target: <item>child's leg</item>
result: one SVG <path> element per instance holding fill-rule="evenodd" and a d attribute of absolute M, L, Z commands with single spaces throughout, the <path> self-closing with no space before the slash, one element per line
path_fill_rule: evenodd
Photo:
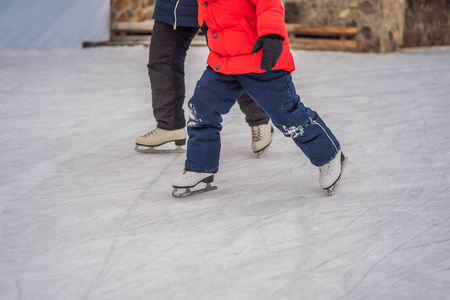
<path fill-rule="evenodd" d="M 189 119 L 187 127 L 189 138 L 187 146 L 187 158 L 185 164 L 185 170 L 190 171 L 208 173 L 215 173 L 218 171 L 220 152 L 220 135 L 222 118 L 221 115 L 228 113 L 231 108 L 243 91 L 242 88 L 233 75 L 226 75 L 215 72 L 208 66 L 197 84 L 193 96 L 188 103 L 189 109 Z"/>
<path fill-rule="evenodd" d="M 292 138 L 314 165 L 320 166 L 328 162 L 334 158 L 340 148 L 339 142 L 337 140 L 316 112 L 306 107 L 302 104 L 293 84 L 291 75 L 287 72 L 282 70 L 278 70 L 259 74 L 250 74 L 236 75 L 236 77 L 244 89 L 265 111 L 272 120 L 273 124 L 286 136 Z"/>

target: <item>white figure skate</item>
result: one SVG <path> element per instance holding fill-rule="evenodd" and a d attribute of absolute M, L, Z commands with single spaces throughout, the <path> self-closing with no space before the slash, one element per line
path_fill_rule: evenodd
<path fill-rule="evenodd" d="M 143 153 L 183 153 L 187 151 L 180 146 L 185 145 L 187 136 L 185 127 L 181 129 L 175 130 L 165 130 L 157 128 L 142 136 L 136 137 L 136 142 L 135 151 Z M 175 142 L 176 148 L 174 149 L 159 149 L 155 148 L 171 142 Z"/>
<path fill-rule="evenodd" d="M 319 173 L 320 171 L 319 180 L 320 186 L 327 191 L 328 196 L 334 195 L 340 182 L 344 169 L 347 163 L 348 159 L 340 150 L 337 154 L 334 159 L 324 165 L 319 167 Z"/>
<path fill-rule="evenodd" d="M 189 171 L 183 171 L 183 173 L 174 179 L 172 185 L 174 189 L 172 193 L 173 197 L 179 198 L 184 197 L 190 196 L 201 193 L 217 189 L 217 186 L 212 186 L 211 184 L 214 180 L 214 173 L 200 173 Z M 206 185 L 204 188 L 192 191 L 191 188 L 197 187 L 196 186 L 201 183 L 205 183 Z M 183 189 L 183 191 L 179 192 L 179 189 Z"/>
<path fill-rule="evenodd" d="M 263 158 L 265 155 L 271 143 L 274 133 L 274 129 L 270 120 L 268 123 L 256 126 L 251 126 L 252 136 L 252 141 L 251 148 L 252 146 L 252 151 L 258 155 L 258 158 Z"/>

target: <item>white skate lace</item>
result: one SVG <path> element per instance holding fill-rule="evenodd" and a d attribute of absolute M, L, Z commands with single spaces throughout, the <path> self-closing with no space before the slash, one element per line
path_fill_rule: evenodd
<path fill-rule="evenodd" d="M 254 141 L 258 141 L 262 139 L 263 134 L 262 125 L 258 125 L 260 126 L 252 126 L 252 140 Z"/>
<path fill-rule="evenodd" d="M 158 134 L 161 130 L 162 129 L 156 128 L 155 129 L 148 133 L 143 136 L 144 137 L 148 137 Z"/>
<path fill-rule="evenodd" d="M 320 167 L 319 168 L 319 172 L 320 176 L 328 175 L 332 170 L 332 166 L 334 166 L 330 163 L 328 163 Z"/>

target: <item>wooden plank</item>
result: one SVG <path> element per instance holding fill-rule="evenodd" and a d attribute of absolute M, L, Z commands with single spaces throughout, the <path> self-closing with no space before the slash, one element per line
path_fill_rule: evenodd
<path fill-rule="evenodd" d="M 343 40 L 321 39 L 299 38 L 293 38 L 295 39 L 290 39 L 290 43 L 291 49 L 298 50 L 315 50 L 336 51 L 357 51 L 357 45 L 356 41 L 352 40 Z"/>
<path fill-rule="evenodd" d="M 111 42 L 124 45 L 137 45 L 137 44 L 146 46 L 150 45 L 151 41 L 151 35 L 118 35 L 116 36 L 111 36 L 110 39 Z M 191 43 L 191 46 L 206 46 L 206 40 L 204 36 L 205 35 L 196 35 Z"/>
<path fill-rule="evenodd" d="M 355 35 L 357 32 L 357 27 L 327 26 L 316 26 L 304 25 L 292 23 L 288 23 L 286 26 L 288 32 L 291 33 L 298 34 L 333 35 L 337 36 L 342 35 Z M 149 21 L 141 22 L 115 22 L 111 24 L 111 30 L 121 32 L 119 31 L 138 32 L 152 32 L 154 20 Z"/>
<path fill-rule="evenodd" d="M 353 37 L 357 32 L 357 27 L 317 26 L 311 26 L 296 24 L 287 24 L 287 28 L 289 33 L 290 44 L 292 49 L 317 50 L 357 51 L 356 41 L 347 39 Z M 111 24 L 111 36 L 110 40 L 111 44 L 124 45 L 149 45 L 154 22 L 118 22 Z M 193 46 L 200 45 L 206 45 L 205 38 L 203 35 L 197 35 L 192 43 Z M 329 37 L 329 39 L 319 38 L 308 38 L 308 36 L 323 37 Z M 298 35 L 303 35 L 307 37 L 298 37 Z"/>
<path fill-rule="evenodd" d="M 357 28 L 355 27 L 324 26 L 314 26 L 295 24 L 291 23 L 286 25 L 287 31 L 291 34 L 299 35 L 320 36 L 352 36 L 357 34 Z M 142 33 L 152 33 L 154 22 L 152 19 L 152 21 L 138 22 L 116 22 L 111 24 L 111 31 L 117 32 Z"/>
<path fill-rule="evenodd" d="M 138 43 L 120 42 L 109 41 L 97 42 L 92 42 L 86 41 L 88 42 L 83 42 L 82 45 L 83 48 L 88 48 L 106 46 L 127 46 L 140 45 L 144 45 L 146 44 Z"/>
<path fill-rule="evenodd" d="M 115 22 L 111 24 L 111 31 L 118 32 L 140 33 L 152 33 L 154 23 L 153 19 L 152 21 L 138 22 Z"/>
<path fill-rule="evenodd" d="M 143 44 L 148 45 L 150 44 L 151 36 L 151 35 L 120 35 L 116 36 L 111 36 L 109 41 L 127 43 L 134 44 L 138 43 L 139 44 Z"/>
<path fill-rule="evenodd" d="M 357 27 L 350 27 L 328 26 L 314 26 L 295 24 L 290 23 L 286 25 L 288 33 L 297 35 L 316 36 L 353 36 L 357 34 Z"/>

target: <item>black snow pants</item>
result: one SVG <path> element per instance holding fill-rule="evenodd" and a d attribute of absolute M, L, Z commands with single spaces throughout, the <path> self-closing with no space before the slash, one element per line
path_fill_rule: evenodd
<path fill-rule="evenodd" d="M 186 55 L 192 40 L 198 31 L 198 28 L 192 27 L 178 27 L 175 31 L 172 25 L 156 21 L 155 22 L 153 29 L 149 53 L 148 72 L 151 84 L 153 113 L 157 123 L 157 127 L 162 129 L 169 130 L 179 129 L 186 126 L 186 122 L 183 107 L 185 95 L 185 74 L 184 70 Z M 269 118 L 264 112 L 251 98 L 248 94 L 244 93 L 238 100 L 239 106 L 246 116 L 246 121 L 250 126 L 254 126 L 264 124 L 268 122 Z"/>

